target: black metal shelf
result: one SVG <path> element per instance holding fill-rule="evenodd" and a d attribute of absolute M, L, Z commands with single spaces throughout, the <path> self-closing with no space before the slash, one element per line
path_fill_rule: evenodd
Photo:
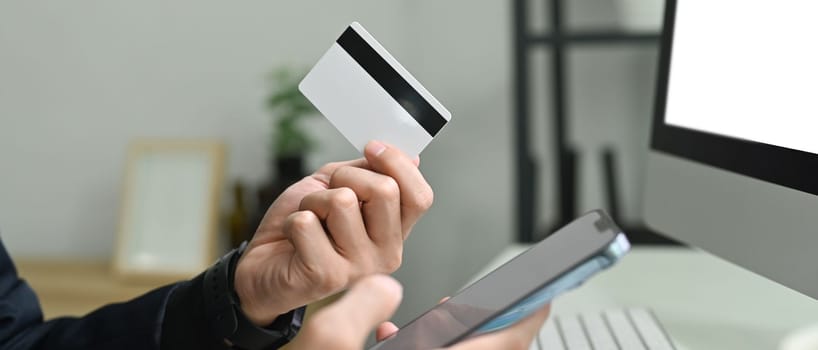
<path fill-rule="evenodd" d="M 563 21 L 564 0 L 540 0 L 550 2 L 546 15 L 551 21 L 551 33 L 528 33 L 528 0 L 512 0 L 514 47 L 514 71 L 515 89 L 514 110 L 515 116 L 514 127 L 517 204 L 516 212 L 517 232 L 517 242 L 535 242 L 553 229 L 549 228 L 542 230 L 536 227 L 536 213 L 540 210 L 536 196 L 539 185 L 537 181 L 539 168 L 531 149 L 530 138 L 531 113 L 530 106 L 530 53 L 532 49 L 544 47 L 550 49 L 551 100 L 553 105 L 551 126 L 553 151 L 557 164 L 554 174 L 557 194 L 556 221 L 553 226 L 560 227 L 574 219 L 576 215 L 576 203 L 577 153 L 567 140 L 567 122 L 569 114 L 566 48 L 582 45 L 656 45 L 661 39 L 660 33 L 650 33 L 595 30 L 569 32 L 565 28 Z M 616 188 L 608 188 L 610 210 L 615 214 L 619 211 L 617 207 L 618 200 Z M 615 177 L 615 166 L 606 166 L 607 178 Z M 606 162 L 613 164 L 612 155 L 606 155 Z M 608 181 L 610 187 L 616 181 Z"/>
<path fill-rule="evenodd" d="M 604 32 L 592 32 L 577 32 L 557 37 L 548 34 L 544 35 L 530 35 L 524 40 L 530 45 L 552 45 L 559 41 L 569 45 L 590 44 L 646 44 L 655 45 L 660 39 L 660 35 L 655 33 L 626 33 Z"/>

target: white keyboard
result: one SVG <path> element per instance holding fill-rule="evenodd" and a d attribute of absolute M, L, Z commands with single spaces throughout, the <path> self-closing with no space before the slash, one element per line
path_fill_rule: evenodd
<path fill-rule="evenodd" d="M 596 313 L 586 313 L 570 316 L 556 316 L 549 319 L 543 327 L 531 345 L 530 350 L 675 350 L 674 346 L 653 313 L 647 308 L 626 308 L 609 310 Z"/>

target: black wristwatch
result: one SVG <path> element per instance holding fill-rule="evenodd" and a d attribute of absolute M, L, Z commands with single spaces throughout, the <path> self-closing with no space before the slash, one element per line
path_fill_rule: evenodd
<path fill-rule="evenodd" d="M 243 254 L 247 247 L 246 240 L 241 245 L 221 258 L 205 272 L 203 284 L 203 291 L 205 307 L 205 313 L 211 324 L 213 330 L 219 338 L 224 339 L 225 343 L 235 349 L 252 350 L 275 349 L 284 345 L 290 341 L 299 330 L 304 308 L 296 309 L 278 317 L 270 326 L 262 328 L 255 326 L 244 314 L 241 309 L 238 296 L 233 288 L 234 274 L 239 257 Z"/>

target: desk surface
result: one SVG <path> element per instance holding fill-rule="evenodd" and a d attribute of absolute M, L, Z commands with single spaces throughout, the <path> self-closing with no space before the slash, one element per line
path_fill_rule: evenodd
<path fill-rule="evenodd" d="M 159 286 L 161 284 L 128 284 L 118 280 L 110 273 L 110 265 L 106 262 L 98 261 L 24 260 L 17 261 L 17 266 L 20 276 L 30 284 L 39 297 L 45 317 L 49 318 L 61 316 L 81 316 L 105 304 L 129 300 Z"/>
<path fill-rule="evenodd" d="M 812 299 L 704 252 L 685 248 L 655 248 L 635 247 L 620 263 L 588 281 L 585 285 L 558 298 L 553 305 L 553 314 L 569 314 L 625 306 L 648 306 L 652 308 L 670 335 L 681 349 L 774 349 L 786 334 L 800 327 L 818 323 L 818 301 Z M 476 276 L 475 280 L 525 250 L 528 246 L 516 245 L 504 250 Z"/>

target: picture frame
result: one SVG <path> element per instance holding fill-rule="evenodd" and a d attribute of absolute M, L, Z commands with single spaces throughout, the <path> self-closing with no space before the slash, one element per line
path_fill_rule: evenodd
<path fill-rule="evenodd" d="M 217 237 L 220 202 L 225 170 L 225 145 L 219 141 L 203 140 L 136 140 L 129 145 L 122 190 L 122 199 L 118 233 L 113 263 L 113 273 L 121 279 L 157 282 L 172 281 L 191 278 L 205 269 L 215 261 L 217 252 Z"/>

